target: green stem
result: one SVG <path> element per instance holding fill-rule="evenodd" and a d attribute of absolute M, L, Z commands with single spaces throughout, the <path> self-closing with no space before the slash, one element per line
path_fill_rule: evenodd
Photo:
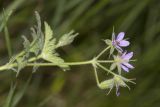
<path fill-rule="evenodd" d="M 32 62 L 37 60 L 40 59 L 41 59 L 41 55 L 40 55 L 36 57 L 34 57 L 29 59 L 28 62 Z"/>
<path fill-rule="evenodd" d="M 98 63 L 112 63 L 116 61 L 113 60 L 97 60 Z"/>
<path fill-rule="evenodd" d="M 4 31 L 5 35 L 5 39 L 8 52 L 9 57 L 11 58 L 12 54 L 11 43 L 9 34 L 8 29 L 5 25 Z"/>
<path fill-rule="evenodd" d="M 105 53 L 110 47 L 109 45 L 108 47 L 101 51 L 96 57 L 97 60 L 103 53 L 104 55 L 104 51 Z"/>
<path fill-rule="evenodd" d="M 89 60 L 89 61 L 75 62 L 66 62 L 62 64 L 72 66 L 81 65 L 92 64 L 96 62 L 99 63 L 111 63 L 115 61 L 112 60 Z M 28 64 L 25 66 L 57 66 L 57 64 L 51 63 L 32 63 L 32 62 L 41 58 L 40 54 L 39 56 L 31 58 L 28 60 Z M 19 66 L 16 64 L 18 63 L 11 63 L 13 64 L 8 64 L 1 66 L 0 67 L 0 71 L 6 70 L 11 68 Z M 23 50 L 21 53 L 16 56 L 21 56 L 23 54 Z"/>
<path fill-rule="evenodd" d="M 62 63 L 65 65 L 73 66 L 77 65 L 81 65 L 92 64 L 92 59 L 91 61 L 87 61 L 79 62 L 70 62 Z M 57 66 L 57 64 L 51 63 L 28 63 L 27 66 Z"/>
<path fill-rule="evenodd" d="M 99 67 L 108 72 L 114 75 L 118 75 L 116 74 L 110 70 L 98 63 L 96 63 Z"/>
<path fill-rule="evenodd" d="M 12 53 L 11 44 L 9 32 L 7 27 L 7 23 L 8 19 L 12 12 L 7 14 L 6 14 L 4 10 L 3 9 L 3 13 L 4 27 L 4 31 L 6 44 L 7 49 L 9 57 L 10 59 L 12 55 Z M 8 17 L 7 18 L 7 16 L 8 16 Z"/>
<path fill-rule="evenodd" d="M 94 71 L 94 72 L 96 80 L 97 85 L 99 86 L 100 83 L 98 77 L 97 71 L 95 67 L 93 65 Z"/>
<path fill-rule="evenodd" d="M 96 61 L 92 60 L 88 60 L 90 61 L 75 62 L 65 62 L 62 64 L 72 66 L 81 65 L 92 64 Z M 50 63 L 28 63 L 27 66 L 55 66 L 58 64 Z M 97 60 L 98 63 L 111 63 L 115 61 L 112 60 L 107 60 L 109 61 L 101 60 Z M 30 62 L 34 61 L 34 59 L 36 58 L 33 58 L 28 61 Z M 38 58 L 40 58 L 39 56 Z"/>
<path fill-rule="evenodd" d="M 130 60 L 128 61 L 134 62 L 138 60 L 136 59 L 132 59 L 134 60 Z"/>

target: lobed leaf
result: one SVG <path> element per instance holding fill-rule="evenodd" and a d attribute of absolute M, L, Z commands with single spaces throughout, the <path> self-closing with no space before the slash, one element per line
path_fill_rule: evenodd
<path fill-rule="evenodd" d="M 30 51 L 31 52 L 33 53 L 37 56 L 43 48 L 44 42 L 44 35 L 41 29 L 41 22 L 39 14 L 36 12 L 35 11 L 37 23 L 37 26 L 31 28 L 32 33 L 31 33 L 33 40 L 31 44 L 31 48 Z"/>
<path fill-rule="evenodd" d="M 71 44 L 76 36 L 78 35 L 78 33 L 74 33 L 73 29 L 72 31 L 71 31 L 68 33 L 63 35 L 59 40 L 56 46 L 57 48 L 60 47 Z"/>
<path fill-rule="evenodd" d="M 29 57 L 30 44 L 30 41 L 24 36 L 21 37 L 25 40 L 24 41 L 23 44 L 25 52 L 25 56 L 28 57 Z"/>
<path fill-rule="evenodd" d="M 57 39 L 53 38 L 53 32 L 51 28 L 47 23 L 48 22 L 43 23 L 45 24 L 45 39 L 44 46 L 42 51 L 42 55 L 41 55 L 44 60 L 51 62 L 60 67 L 64 69 L 69 68 L 69 66 L 65 64 L 64 65 L 64 60 L 58 56 L 58 52 L 57 54 L 55 50 L 56 48 L 56 40 Z"/>

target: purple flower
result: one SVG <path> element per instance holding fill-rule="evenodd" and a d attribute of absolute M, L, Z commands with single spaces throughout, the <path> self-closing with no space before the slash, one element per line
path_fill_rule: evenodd
<path fill-rule="evenodd" d="M 125 52 L 123 53 L 119 56 L 120 55 L 114 56 L 112 57 L 114 57 L 114 61 L 116 61 L 111 65 L 110 69 L 112 70 L 116 68 L 117 66 L 119 74 L 121 74 L 121 67 L 124 71 L 129 72 L 129 69 L 133 69 L 134 67 L 130 64 L 129 63 L 129 62 L 133 55 L 133 52 L 128 52 L 130 53 Z"/>
<path fill-rule="evenodd" d="M 121 47 L 125 47 L 129 46 L 130 42 L 129 44 L 129 41 L 128 41 L 124 39 L 123 40 L 125 33 L 124 32 L 120 32 L 116 38 L 115 39 L 115 34 L 112 34 L 112 44 L 118 51 L 122 52 L 123 51 Z"/>
<path fill-rule="evenodd" d="M 129 65 L 129 61 L 133 56 L 133 52 L 127 53 L 128 52 L 124 52 L 121 57 L 121 58 L 123 61 L 121 63 L 121 67 L 124 71 L 128 72 L 130 70 L 128 69 L 133 69 L 134 68 L 130 63 Z"/>

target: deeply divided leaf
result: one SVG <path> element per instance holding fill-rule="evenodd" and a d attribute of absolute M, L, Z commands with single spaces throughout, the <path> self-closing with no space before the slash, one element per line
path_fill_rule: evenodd
<path fill-rule="evenodd" d="M 68 33 L 63 35 L 59 40 L 56 46 L 56 47 L 60 47 L 71 44 L 76 36 L 78 35 L 78 33 L 74 33 L 73 29 L 72 31 L 71 31 Z"/>
<path fill-rule="evenodd" d="M 31 28 L 32 33 L 31 33 L 33 40 L 31 44 L 31 47 L 30 52 L 34 53 L 37 57 L 38 53 L 41 53 L 39 52 L 43 49 L 44 41 L 44 35 L 41 29 L 41 22 L 39 14 L 36 12 L 35 11 L 36 14 L 37 26 Z"/>
<path fill-rule="evenodd" d="M 53 38 L 53 32 L 50 26 L 45 22 L 45 41 L 44 46 L 42 52 L 42 58 L 47 61 L 51 62 L 60 67 L 64 69 L 68 68 L 69 66 L 64 64 L 64 60 L 58 56 L 58 52 L 57 54 L 55 48 L 56 50 L 56 40 L 57 39 Z"/>

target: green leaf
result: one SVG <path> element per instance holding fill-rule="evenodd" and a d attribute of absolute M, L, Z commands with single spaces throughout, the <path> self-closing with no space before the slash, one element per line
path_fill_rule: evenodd
<path fill-rule="evenodd" d="M 30 41 L 24 36 L 21 37 L 25 40 L 24 41 L 23 43 L 24 49 L 26 53 L 26 55 L 25 53 L 26 57 L 29 57 L 29 53 L 30 45 Z"/>
<path fill-rule="evenodd" d="M 45 41 L 41 56 L 42 56 L 43 59 L 47 61 L 51 62 L 60 67 L 64 69 L 68 69 L 69 67 L 68 65 L 64 64 L 64 60 L 58 56 L 58 52 L 57 54 L 55 50 L 56 48 L 56 40 L 57 39 L 53 38 L 53 32 L 49 25 L 45 22 L 44 25 L 45 23 Z"/>
<path fill-rule="evenodd" d="M 6 12 L 5 10 L 5 22 L 4 20 L 0 20 L 1 24 L 0 25 L 0 33 L 6 25 L 8 20 L 12 14 L 13 11 L 11 10 L 10 10 Z"/>
<path fill-rule="evenodd" d="M 12 85 L 14 84 L 11 84 L 11 87 L 6 101 L 3 107 L 11 107 L 12 102 L 15 91 L 16 87 L 16 84 Z"/>
<path fill-rule="evenodd" d="M 20 90 L 14 95 L 13 99 L 12 103 L 13 102 L 11 107 L 16 107 L 17 105 L 20 101 L 24 95 L 28 87 L 32 77 L 32 74 L 31 74 L 28 79 L 25 83 L 21 89 L 22 90 Z"/>
<path fill-rule="evenodd" d="M 56 46 L 57 48 L 60 47 L 71 44 L 76 36 L 78 35 L 78 33 L 74 33 L 73 29 L 72 31 L 71 31 L 68 33 L 63 35 L 59 40 Z"/>
<path fill-rule="evenodd" d="M 42 57 L 44 58 L 44 59 L 55 64 L 56 65 L 64 69 L 65 70 L 69 69 L 69 66 L 65 64 L 63 59 L 61 58 L 56 54 L 47 54 L 47 57 L 46 55 Z"/>
<path fill-rule="evenodd" d="M 38 13 L 39 12 L 35 12 L 36 16 L 37 24 L 38 25 L 33 28 L 33 26 L 31 29 L 32 33 L 31 33 L 33 40 L 32 44 L 31 42 L 31 47 L 30 52 L 31 52 L 33 53 L 37 56 L 43 48 L 44 42 L 44 35 L 41 29 L 41 22 L 40 17 Z"/>
<path fill-rule="evenodd" d="M 55 52 L 56 47 L 55 43 L 56 45 L 56 40 L 57 39 L 53 38 L 53 32 L 49 25 L 45 22 L 44 25 L 45 23 L 45 40 L 43 50 L 44 53 L 50 53 L 50 54 Z"/>
<path fill-rule="evenodd" d="M 9 31 L 7 25 L 7 23 L 8 19 L 12 12 L 8 13 L 7 14 L 5 10 L 3 10 L 3 23 L 5 23 L 4 26 L 4 30 L 5 38 L 6 46 L 8 51 L 9 59 L 12 55 L 12 50 L 10 36 Z M 9 15 L 9 16 L 8 17 L 8 15 Z"/>
<path fill-rule="evenodd" d="M 40 49 L 39 48 L 38 41 L 38 37 L 34 28 L 31 28 L 32 33 L 31 33 L 33 40 L 31 44 L 32 48 L 31 46 L 30 52 L 35 54 L 36 56 L 38 54 Z"/>

